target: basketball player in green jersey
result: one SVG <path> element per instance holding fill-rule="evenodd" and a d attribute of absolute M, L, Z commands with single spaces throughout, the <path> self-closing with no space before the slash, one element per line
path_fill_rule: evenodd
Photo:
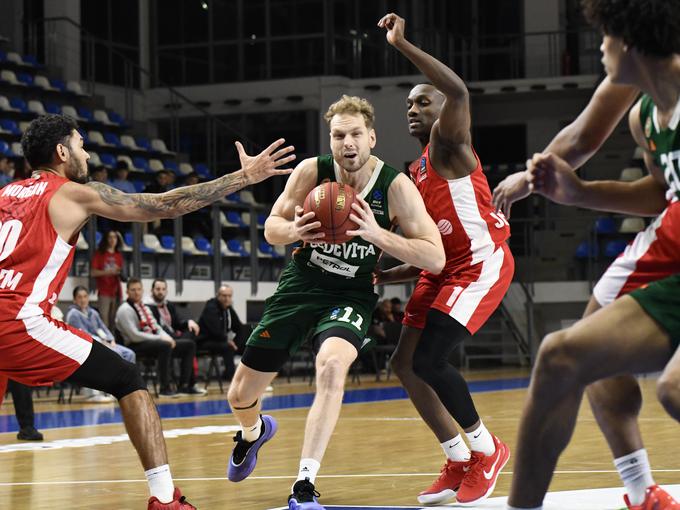
<path fill-rule="evenodd" d="M 231 481 L 242 481 L 255 467 L 258 449 L 275 434 L 277 424 L 271 416 L 260 414 L 262 394 L 285 362 L 309 338 L 318 351 L 316 358 L 316 396 L 307 418 L 299 472 L 288 503 L 291 510 L 318 510 L 323 508 L 316 500 L 314 481 L 339 415 L 346 376 L 363 343 L 377 299 L 371 280 L 381 250 L 403 261 L 437 274 L 442 270 L 445 258 L 439 231 L 427 212 L 418 190 L 407 177 L 370 154 L 376 143 L 373 107 L 364 98 L 344 96 L 329 108 L 325 118 L 329 125 L 332 154 L 305 160 L 296 167 L 265 224 L 265 236 L 271 244 L 282 245 L 303 241 L 281 276 L 277 290 L 267 301 L 262 319 L 251 335 L 229 390 L 228 401 L 242 428 L 235 438 L 236 444 L 229 463 L 228 476 Z M 320 225 L 312 212 L 304 214 L 301 206 L 308 192 L 324 181 L 336 181 L 353 186 L 360 198 L 351 217 L 359 226 L 348 234 L 356 236 L 344 244 L 324 244 L 323 234 L 313 233 Z M 388 231 L 391 224 L 399 224 L 404 237 Z"/>
<path fill-rule="evenodd" d="M 548 335 L 540 348 L 520 428 L 513 483 L 507 508 L 540 509 L 558 458 L 571 436 L 584 389 L 590 383 L 616 375 L 664 370 L 658 381 L 658 398 L 672 417 L 680 420 L 680 358 L 676 352 L 680 336 L 680 273 L 631 291 L 583 319 L 570 328 Z M 654 215 L 664 209 L 667 197 L 671 201 L 663 215 L 664 229 L 656 231 L 670 234 L 658 239 L 665 263 L 677 267 L 680 257 L 680 236 L 671 234 L 680 230 L 680 154 L 680 56 L 680 10 L 670 2 L 662 0 L 585 0 L 586 15 L 605 33 L 602 47 L 604 63 L 610 82 L 640 88 L 645 94 L 631 111 L 629 118 L 632 135 L 645 152 L 645 160 L 652 175 L 630 185 L 605 181 L 583 182 L 575 175 L 572 166 L 553 154 L 534 155 L 528 179 L 533 190 L 561 203 L 612 211 Z M 679 509 L 680 505 L 657 486 L 647 487 L 643 502 L 626 501 L 628 508 L 639 510 Z M 636 250 L 635 243 L 626 250 Z"/>

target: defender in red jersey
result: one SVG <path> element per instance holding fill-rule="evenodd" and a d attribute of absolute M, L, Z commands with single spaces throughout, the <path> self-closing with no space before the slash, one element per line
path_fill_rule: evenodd
<path fill-rule="evenodd" d="M 411 165 L 410 173 L 424 200 L 428 212 L 439 228 L 447 259 L 444 270 L 436 276 L 410 265 L 403 265 L 375 275 L 378 283 L 396 282 L 419 278 L 405 311 L 402 333 L 391 363 L 420 414 L 439 440 L 448 458 L 439 478 L 417 497 L 422 504 L 440 504 L 456 495 L 458 503 L 471 504 L 487 498 L 494 489 L 498 475 L 509 459 L 509 447 L 488 431 L 480 420 L 464 378 L 447 360 L 453 349 L 476 332 L 499 305 L 511 282 L 514 271 L 514 261 L 505 241 L 510 236 L 509 225 L 504 216 L 492 207 L 490 191 L 479 160 L 471 144 L 469 98 L 465 82 L 449 68 L 404 39 L 404 20 L 395 14 L 388 14 L 377 24 L 387 30 L 387 40 L 411 61 L 433 83 L 417 85 L 410 93 L 407 102 L 410 134 L 419 139 L 423 148 L 422 157 Z M 470 444 L 469 449 L 456 427 L 455 422 L 464 430 Z"/>
<path fill-rule="evenodd" d="M 73 119 L 60 115 L 44 115 L 32 121 L 22 138 L 23 153 L 34 171 L 30 178 L 10 184 L 0 190 L 0 329 L 0 401 L 4 395 L 7 378 L 29 385 L 50 385 L 56 381 L 68 381 L 112 394 L 118 399 L 127 431 L 144 467 L 151 494 L 148 505 L 149 510 L 190 510 L 194 509 L 173 485 L 160 420 L 138 369 L 81 331 L 50 317 L 49 312 L 58 297 L 72 264 L 76 240 L 81 229 L 93 214 L 120 221 L 149 221 L 154 219 L 175 217 L 203 207 L 245 186 L 288 171 L 276 168 L 294 159 L 291 146 L 279 149 L 285 140 L 278 140 L 258 156 L 249 157 L 237 141 L 242 169 L 207 183 L 181 188 L 162 194 L 126 194 L 98 182 L 86 183 L 88 154 L 83 150 L 83 140 Z"/>

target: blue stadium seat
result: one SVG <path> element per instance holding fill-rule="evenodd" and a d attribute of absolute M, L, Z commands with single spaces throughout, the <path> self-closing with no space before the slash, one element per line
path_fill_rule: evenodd
<path fill-rule="evenodd" d="M 227 195 L 225 198 L 230 201 L 234 202 L 241 203 L 241 198 L 239 193 L 237 192 Z"/>
<path fill-rule="evenodd" d="M 133 160 L 134 167 L 138 169 L 142 170 L 147 173 L 151 172 L 148 161 L 144 158 L 140 157 L 134 157 Z"/>
<path fill-rule="evenodd" d="M 37 68 L 43 68 L 42 64 L 39 63 L 35 55 L 22 55 L 22 58 L 23 62 Z"/>
<path fill-rule="evenodd" d="M 132 232 L 126 232 L 124 235 L 124 240 L 127 245 L 131 247 L 135 246 L 134 245 L 134 241 Z M 154 253 L 154 251 L 149 248 L 145 245 L 144 246 L 143 241 L 140 246 L 142 254 L 143 253 Z"/>
<path fill-rule="evenodd" d="M 93 114 L 91 110 L 85 107 L 78 107 L 77 110 L 79 116 L 89 122 L 93 122 L 94 120 Z"/>
<path fill-rule="evenodd" d="M 65 83 L 61 80 L 59 79 L 50 79 L 50 82 L 51 86 L 57 89 L 62 92 L 66 92 L 66 87 Z"/>
<path fill-rule="evenodd" d="M 143 181 L 137 180 L 134 180 L 130 182 L 132 182 L 136 192 L 141 193 L 144 189 L 146 185 L 147 184 Z"/>
<path fill-rule="evenodd" d="M 211 179 L 212 175 L 209 169 L 205 164 L 199 163 L 194 166 L 194 169 L 198 176 L 205 179 Z"/>
<path fill-rule="evenodd" d="M 0 50 L 0 62 L 5 62 L 7 58 L 7 55 L 5 51 Z"/>
<path fill-rule="evenodd" d="M 582 241 L 578 246 L 575 253 L 575 257 L 578 259 L 586 259 L 590 257 L 593 258 L 597 257 L 599 251 L 597 244 L 592 244 L 587 241 Z"/>
<path fill-rule="evenodd" d="M 151 150 L 151 145 L 148 139 L 144 137 L 137 137 L 135 139 L 137 146 L 146 150 L 149 151 Z"/>
<path fill-rule="evenodd" d="M 0 126 L 4 131 L 8 131 L 15 135 L 22 135 L 21 131 L 19 127 L 15 121 L 8 119 L 2 119 L 0 122 Z"/>
<path fill-rule="evenodd" d="M 110 112 L 109 115 L 109 120 L 114 123 L 119 125 L 122 126 L 126 125 L 124 118 L 119 114 L 116 112 Z"/>
<path fill-rule="evenodd" d="M 106 153 L 100 153 L 99 156 L 101 163 L 105 166 L 109 168 L 115 168 L 117 163 L 116 159 L 113 155 Z"/>
<path fill-rule="evenodd" d="M 163 162 L 164 167 L 171 170 L 177 175 L 179 175 L 179 168 L 178 163 L 172 160 L 167 160 Z"/>
<path fill-rule="evenodd" d="M 614 258 L 619 256 L 625 249 L 628 243 L 623 240 L 616 240 L 608 242 L 605 246 L 604 251 L 605 256 L 609 258 Z"/>
<path fill-rule="evenodd" d="M 240 240 L 236 239 L 231 239 L 227 241 L 227 245 L 228 249 L 232 252 L 237 253 L 242 257 L 247 257 L 251 255 L 245 250 L 243 245 Z"/>
<path fill-rule="evenodd" d="M 230 223 L 239 225 L 241 227 L 248 227 L 248 225 L 242 220 L 241 215 L 238 211 L 227 211 L 226 214 L 227 219 Z"/>
<path fill-rule="evenodd" d="M 19 72 L 17 76 L 18 81 L 28 86 L 33 86 L 34 79 L 33 76 L 27 73 L 23 73 Z"/>
<path fill-rule="evenodd" d="M 11 152 L 9 144 L 3 140 L 0 140 L 0 154 L 4 155 L 9 156 Z"/>
<path fill-rule="evenodd" d="M 174 252 L 175 246 L 175 240 L 174 236 L 170 235 L 163 235 L 160 239 L 161 246 L 166 249 L 173 250 Z"/>
<path fill-rule="evenodd" d="M 98 231 L 96 231 L 95 234 L 95 244 L 98 246 L 101 241 L 103 236 L 102 232 Z"/>
<path fill-rule="evenodd" d="M 616 232 L 616 224 L 614 219 L 609 217 L 601 217 L 596 220 L 595 229 L 598 234 L 611 234 Z"/>
<path fill-rule="evenodd" d="M 17 97 L 14 97 L 9 100 L 10 104 L 13 108 L 21 110 L 21 112 L 25 113 L 29 112 L 28 111 L 27 103 L 21 98 Z"/>
<path fill-rule="evenodd" d="M 194 240 L 194 243 L 197 249 L 203 251 L 207 251 L 211 256 L 213 252 L 212 245 L 206 238 L 201 236 L 197 236 Z"/>
<path fill-rule="evenodd" d="M 103 134 L 104 140 L 108 143 L 117 147 L 122 147 L 122 144 L 117 134 L 106 132 L 104 133 Z"/>
<path fill-rule="evenodd" d="M 272 246 L 264 240 L 260 240 L 259 245 L 259 251 L 265 254 L 270 255 L 273 257 L 278 257 L 278 254 L 275 253 Z"/>
<path fill-rule="evenodd" d="M 265 213 L 258 213 L 257 216 L 257 224 L 260 226 L 264 227 L 266 219 L 267 219 L 267 214 Z"/>
<path fill-rule="evenodd" d="M 55 103 L 51 102 L 46 102 L 44 105 L 45 109 L 47 113 L 56 114 L 60 114 L 61 112 L 61 106 Z"/>

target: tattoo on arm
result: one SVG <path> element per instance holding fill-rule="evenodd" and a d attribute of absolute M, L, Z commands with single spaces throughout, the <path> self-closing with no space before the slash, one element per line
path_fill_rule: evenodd
<path fill-rule="evenodd" d="M 107 185 L 95 181 L 87 183 L 89 187 L 96 190 L 104 203 L 115 206 L 125 206 L 135 208 L 149 213 L 150 219 L 180 216 L 209 205 L 229 194 L 239 190 L 248 185 L 246 177 L 242 171 L 237 171 L 209 182 L 179 188 L 163 193 L 156 194 L 144 193 L 129 194 Z"/>

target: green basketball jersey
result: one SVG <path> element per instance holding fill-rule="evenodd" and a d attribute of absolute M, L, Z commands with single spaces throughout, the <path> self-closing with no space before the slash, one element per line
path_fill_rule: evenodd
<path fill-rule="evenodd" d="M 358 236 L 342 244 L 307 243 L 295 250 L 290 264 L 300 273 L 325 287 L 336 289 L 351 289 L 372 288 L 372 273 L 378 263 L 379 248 Z M 378 159 L 374 171 L 364 189 L 356 191 L 370 206 L 378 223 L 382 228 L 389 229 L 391 224 L 388 206 L 388 189 L 393 180 L 399 175 L 398 171 Z M 340 181 L 340 171 L 331 154 L 317 157 L 318 176 L 316 185 L 329 181 Z"/>
<path fill-rule="evenodd" d="M 667 199 L 680 198 L 680 134 L 678 127 L 680 120 L 680 102 L 676 107 L 668 126 L 664 128 L 659 127 L 657 108 L 650 96 L 645 94 L 641 99 L 640 120 L 649 151 L 653 155 L 655 164 L 664 171 L 664 177 L 669 189 Z"/>

